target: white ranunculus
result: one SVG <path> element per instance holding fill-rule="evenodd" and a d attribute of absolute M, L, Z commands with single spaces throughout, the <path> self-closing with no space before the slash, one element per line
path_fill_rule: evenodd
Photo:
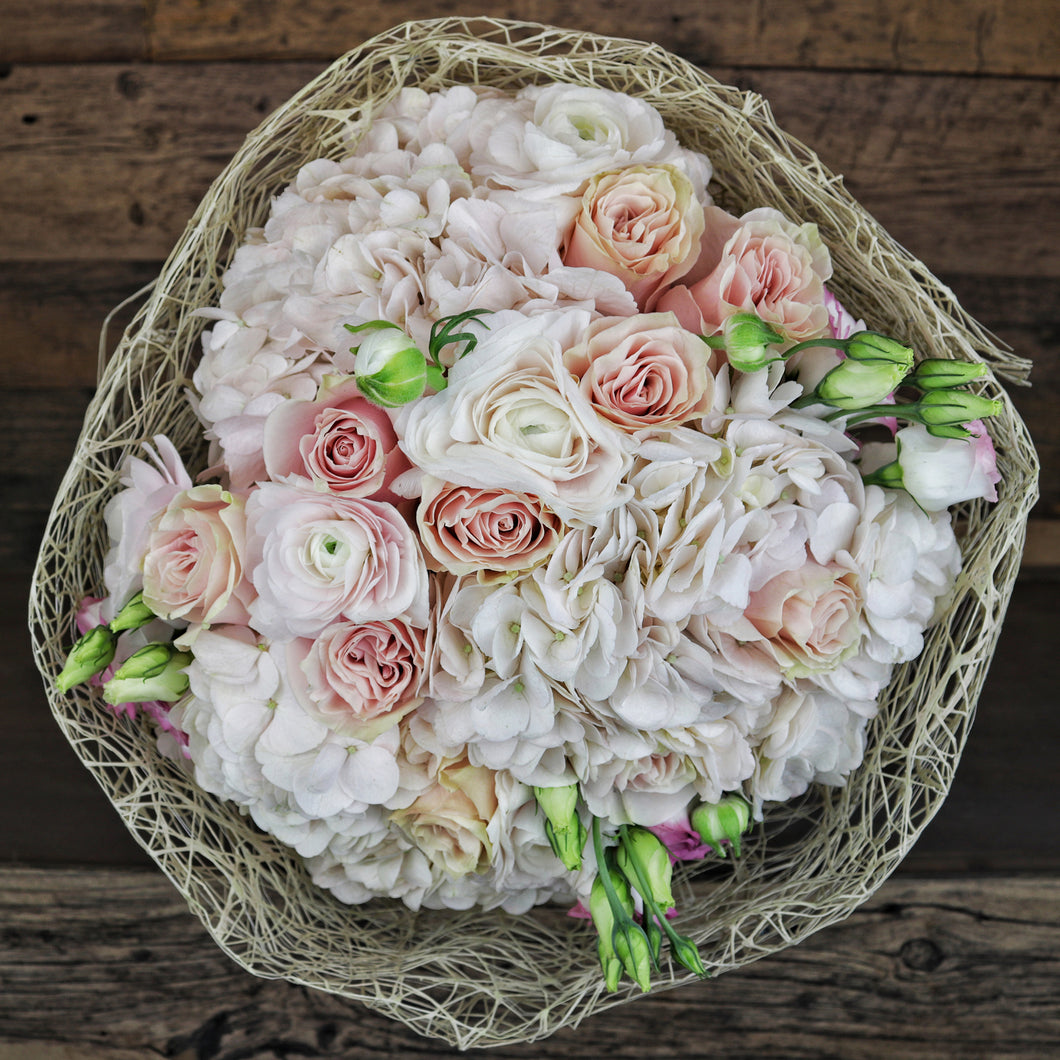
<path fill-rule="evenodd" d="M 569 524 L 593 524 L 628 498 L 631 491 L 621 483 L 630 460 L 630 440 L 600 418 L 562 365 L 562 352 L 586 326 L 589 315 L 579 309 L 524 318 L 520 315 L 499 314 L 489 320 L 490 330 L 450 371 L 446 390 L 415 403 L 397 423 L 403 449 L 417 466 L 439 479 L 473 486 L 506 488 L 537 495 Z"/>

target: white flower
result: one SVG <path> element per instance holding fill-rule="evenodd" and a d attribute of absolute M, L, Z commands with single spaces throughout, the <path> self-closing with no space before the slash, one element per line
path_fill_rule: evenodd
<path fill-rule="evenodd" d="M 1000 478 L 996 466 L 996 456 L 991 442 L 980 422 L 978 434 L 972 439 L 937 438 L 929 434 L 926 427 L 915 423 L 897 432 L 898 462 L 901 469 L 903 487 L 926 512 L 941 512 L 963 501 L 978 498 L 997 500 L 996 485 Z"/>
<path fill-rule="evenodd" d="M 403 448 L 415 464 L 434 477 L 459 484 L 505 488 L 537 495 L 568 523 L 593 524 L 628 498 L 630 491 L 620 483 L 630 463 L 630 441 L 598 416 L 562 364 L 562 351 L 584 329 L 589 316 L 578 309 L 526 318 L 492 317 L 488 334 L 450 370 L 447 389 L 414 404 L 398 423 Z"/>

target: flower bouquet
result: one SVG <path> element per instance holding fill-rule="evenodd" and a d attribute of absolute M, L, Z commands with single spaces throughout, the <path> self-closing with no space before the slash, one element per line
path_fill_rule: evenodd
<path fill-rule="evenodd" d="M 224 947 L 249 969 L 361 999 L 420 1030 L 466 1046 L 538 1038 L 635 989 L 733 969 L 850 913 L 896 865 L 947 792 L 1012 584 L 1035 486 L 1034 450 L 990 372 L 1020 373 L 923 269 L 888 238 L 808 152 L 776 130 L 762 101 L 723 87 L 659 49 L 523 24 L 411 23 L 347 56 L 260 126 L 214 185 L 108 368 L 46 533 L 32 603 L 37 652 L 60 724 L 133 830 Z M 84 635 L 64 662 L 75 612 Z"/>

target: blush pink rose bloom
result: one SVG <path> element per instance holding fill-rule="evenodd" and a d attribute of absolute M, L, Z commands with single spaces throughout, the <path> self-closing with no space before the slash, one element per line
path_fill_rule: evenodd
<path fill-rule="evenodd" d="M 583 195 L 581 210 L 575 222 L 562 260 L 566 266 L 595 268 L 615 276 L 622 281 L 642 310 L 659 289 L 683 276 L 695 264 L 704 228 L 704 211 L 690 179 L 673 165 L 637 165 L 593 177 Z"/>
<path fill-rule="evenodd" d="M 808 560 L 802 567 L 782 572 L 751 593 L 744 616 L 765 640 L 762 646 L 772 653 L 786 676 L 796 678 L 832 669 L 839 665 L 856 647 L 861 635 L 861 618 L 864 602 L 858 572 L 835 561 L 824 565 Z"/>
<path fill-rule="evenodd" d="M 498 489 L 457 485 L 424 476 L 423 491 L 416 516 L 421 542 L 441 568 L 455 574 L 469 574 L 479 571 L 518 571 L 533 568 L 552 554 L 565 529 L 561 519 L 531 495 Z"/>
<path fill-rule="evenodd" d="M 276 482 L 294 475 L 307 477 L 317 485 L 353 497 L 370 497 L 394 504 L 398 498 L 387 489 L 390 482 L 399 474 L 409 469 L 410 463 L 397 446 L 397 437 L 387 411 L 363 398 L 352 377 L 327 377 L 315 401 L 285 401 L 269 414 L 264 429 L 263 453 L 267 474 Z"/>
<path fill-rule="evenodd" d="M 427 614 L 427 572 L 416 538 L 395 507 L 386 503 L 315 491 L 294 485 L 266 482 L 247 498 L 247 571 L 259 595 L 250 607 L 252 626 L 271 638 L 315 637 L 337 618 L 365 622 L 405 616 L 415 625 L 425 625 Z"/>
<path fill-rule="evenodd" d="M 249 619 L 246 603 L 252 593 L 244 578 L 244 557 L 246 545 L 246 521 L 242 501 L 218 485 L 210 484 L 195 487 L 177 494 L 152 522 L 148 536 L 143 568 L 143 597 L 147 607 L 168 621 L 184 620 L 190 623 L 244 623 Z"/>
<path fill-rule="evenodd" d="M 339 622 L 326 628 L 316 640 L 298 638 L 288 646 L 289 675 L 299 699 L 310 712 L 335 732 L 368 742 L 395 724 L 422 701 L 417 695 L 424 666 L 424 632 L 396 619 L 363 623 Z"/>
<path fill-rule="evenodd" d="M 830 255 L 813 224 L 797 225 L 772 208 L 755 209 L 739 219 L 711 206 L 706 210 L 706 227 L 699 258 L 682 285 L 671 286 L 656 302 L 655 309 L 674 311 L 685 328 L 700 333 L 719 333 L 725 320 L 738 312 L 752 312 L 782 331 L 793 343 L 830 334 L 824 284 L 832 274 Z"/>
<path fill-rule="evenodd" d="M 629 431 L 665 425 L 675 425 L 706 414 L 712 407 L 715 391 L 713 370 L 717 357 L 699 336 L 683 329 L 672 313 L 652 313 L 623 318 L 601 318 L 590 323 L 581 342 L 564 352 L 564 364 L 580 382 L 580 389 L 600 415 L 618 428 Z"/>

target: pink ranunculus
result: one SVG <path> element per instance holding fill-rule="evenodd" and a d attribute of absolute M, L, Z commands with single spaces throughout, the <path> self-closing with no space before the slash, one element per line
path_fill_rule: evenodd
<path fill-rule="evenodd" d="M 532 495 L 495 488 L 482 488 L 451 484 L 426 476 L 423 481 L 423 492 L 417 514 L 421 542 L 441 567 L 455 574 L 468 574 L 478 571 L 519 571 L 535 567 L 552 553 L 564 531 L 563 521 Z"/>
<path fill-rule="evenodd" d="M 424 666 L 424 632 L 396 619 L 364 623 L 338 622 L 328 627 L 314 640 L 300 638 L 291 642 L 288 649 L 289 674 L 296 693 L 306 708 L 335 732 L 369 742 L 397 722 L 422 701 L 417 695 Z"/>
<path fill-rule="evenodd" d="M 416 538 L 396 508 L 386 503 L 321 492 L 291 484 L 265 482 L 251 493 L 247 501 L 247 569 L 258 595 L 250 607 L 252 626 L 272 638 L 315 637 L 330 623 L 341 617 L 358 623 L 407 616 L 414 625 L 425 624 L 427 611 L 427 572 Z"/>
<path fill-rule="evenodd" d="M 752 593 L 744 613 L 747 620 L 764 639 L 762 646 L 774 655 L 783 672 L 789 677 L 799 677 L 834 669 L 855 649 L 860 638 L 863 594 L 857 571 L 838 562 L 819 564 L 808 558 L 804 566 L 778 574 Z"/>
<path fill-rule="evenodd" d="M 246 521 L 242 501 L 215 483 L 195 487 L 177 494 L 151 524 L 143 567 L 144 601 L 150 609 L 165 620 L 184 620 L 190 623 L 246 622 L 249 616 L 245 605 L 251 590 L 244 580 Z"/>
<path fill-rule="evenodd" d="M 715 208 L 709 208 L 700 257 L 682 285 L 671 286 L 656 302 L 655 309 L 674 311 L 687 329 L 708 334 L 719 332 L 725 320 L 737 312 L 752 312 L 779 329 L 792 343 L 829 334 L 829 315 L 825 300 L 824 282 L 831 276 L 831 260 L 814 224 L 795 225 L 774 209 L 762 208 L 751 211 L 733 225 L 734 218 Z"/>
<path fill-rule="evenodd" d="M 673 165 L 639 165 L 596 175 L 583 193 L 581 211 L 575 222 L 562 260 L 567 266 L 596 268 L 620 278 L 642 310 L 649 305 L 656 291 L 684 275 L 695 261 L 704 227 L 704 212 L 689 178 Z"/>
<path fill-rule="evenodd" d="M 286 401 L 271 412 L 265 424 L 263 452 L 267 473 L 272 480 L 281 481 L 292 475 L 308 477 L 316 484 L 351 497 L 369 497 L 393 503 L 398 499 L 387 488 L 395 476 L 409 469 L 409 462 L 397 446 L 397 438 L 388 413 L 362 396 L 353 377 L 327 377 L 315 401 Z"/>
<path fill-rule="evenodd" d="M 623 318 L 603 318 L 592 322 L 579 343 L 564 353 L 564 364 L 580 382 L 580 389 L 601 416 L 621 429 L 629 431 L 678 423 L 707 414 L 712 406 L 715 388 L 712 370 L 716 357 L 697 335 L 682 328 L 673 313 L 652 313 Z"/>

